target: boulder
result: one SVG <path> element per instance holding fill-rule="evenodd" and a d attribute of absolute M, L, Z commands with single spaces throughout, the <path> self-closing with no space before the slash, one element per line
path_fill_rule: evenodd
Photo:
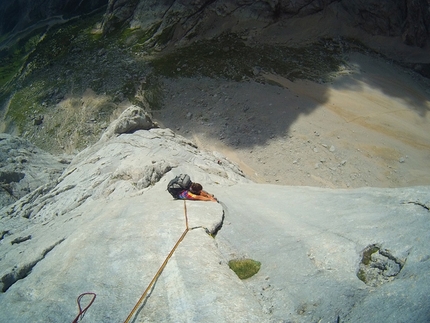
<path fill-rule="evenodd" d="M 119 118 L 112 122 L 103 135 L 104 138 L 125 133 L 132 133 L 138 130 L 148 130 L 154 127 L 157 127 L 157 124 L 153 122 L 149 114 L 143 109 L 137 106 L 133 105 L 123 111 L 119 117 Z"/>

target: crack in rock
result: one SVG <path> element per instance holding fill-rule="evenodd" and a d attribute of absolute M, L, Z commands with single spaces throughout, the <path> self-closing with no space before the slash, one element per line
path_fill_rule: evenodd
<path fill-rule="evenodd" d="M 10 231 L 8 230 L 2 230 L 4 231 L 0 231 L 0 241 L 4 239 L 4 237 L 10 233 Z"/>
<path fill-rule="evenodd" d="M 43 251 L 39 257 L 32 261 L 28 263 L 21 266 L 15 266 L 12 271 L 4 275 L 0 280 L 0 292 L 4 293 L 14 284 L 19 280 L 23 279 L 29 275 L 34 267 L 42 260 L 44 259 L 47 254 L 51 251 L 58 245 L 66 239 L 61 239 Z"/>
<path fill-rule="evenodd" d="M 32 237 L 33 236 L 29 235 L 25 237 L 19 237 L 15 239 L 12 241 L 11 242 L 12 246 L 14 244 L 18 244 L 26 241 L 31 239 Z"/>
<path fill-rule="evenodd" d="M 411 204 L 412 204 L 420 206 L 429 211 L 430 211 L 430 201 L 425 203 L 418 201 L 410 201 L 406 203 Z"/>

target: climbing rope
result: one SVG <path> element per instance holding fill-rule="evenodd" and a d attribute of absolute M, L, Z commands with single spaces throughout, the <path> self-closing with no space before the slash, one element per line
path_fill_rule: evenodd
<path fill-rule="evenodd" d="M 173 248 L 170 252 L 157 272 L 136 304 L 124 322 L 124 323 L 128 323 L 141 305 L 142 301 L 143 302 L 152 286 L 159 277 L 167 264 L 168 260 L 169 260 L 180 243 L 184 238 L 188 232 L 189 231 L 188 222 L 186 203 L 185 199 L 184 201 L 184 213 L 186 225 L 186 227 L 180 238 L 178 240 Z"/>
<path fill-rule="evenodd" d="M 93 303 L 96 297 L 96 294 L 91 292 L 87 292 L 80 295 L 79 296 L 77 299 L 78 306 L 79 308 L 79 312 L 75 319 L 71 322 L 74 323 L 76 323 L 81 320 L 82 320 L 85 315 L 85 314 L 88 309 Z M 89 304 L 83 309 L 82 308 L 80 303 L 82 298 L 87 295 L 91 295 L 92 297 L 92 298 Z"/>

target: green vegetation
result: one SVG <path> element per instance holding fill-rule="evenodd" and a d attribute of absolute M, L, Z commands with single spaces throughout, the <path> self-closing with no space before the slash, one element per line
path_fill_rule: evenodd
<path fill-rule="evenodd" d="M 75 19 L 49 29 L 41 29 L 22 39 L 13 47 L 0 51 L 0 106 L 5 107 L 6 129 L 12 129 L 49 151 L 51 146 L 60 147 L 82 147 L 98 137 L 121 101 L 128 99 L 131 103 L 154 110 L 161 109 L 163 102 L 163 77 L 188 77 L 203 76 L 241 81 L 250 79 L 265 82 L 270 82 L 261 77 L 260 71 L 278 74 L 292 80 L 299 78 L 323 82 L 330 81 L 342 64 L 346 43 L 325 39 L 303 48 L 291 48 L 284 46 L 261 45 L 249 46 L 239 35 L 225 34 L 210 40 L 200 40 L 180 49 L 172 46 L 160 52 L 173 39 L 176 28 L 175 24 L 162 28 L 162 21 L 157 22 L 148 28 L 126 28 L 122 25 L 112 28 L 110 34 L 103 34 L 101 30 L 102 13 Z M 91 102 L 82 98 L 88 89 L 100 102 Z M 34 118 L 43 117 L 43 123 L 41 127 L 34 124 Z M 80 117 L 73 118 L 72 113 L 77 113 Z M 354 48 L 362 45 L 353 43 Z M 189 35 L 188 40 L 196 35 Z M 85 130 L 91 128 L 90 134 Z"/>
<path fill-rule="evenodd" d="M 366 272 L 362 269 L 360 269 L 357 274 L 357 277 L 362 281 L 367 284 L 367 277 Z"/>
<path fill-rule="evenodd" d="M 38 29 L 29 34 L 25 38 L 21 39 L 10 47 L 0 50 L 0 89 L 2 89 L 16 76 L 23 66 L 27 59 L 29 54 L 35 49 L 37 45 L 45 31 L 45 29 Z"/>
<path fill-rule="evenodd" d="M 373 254 L 379 251 L 381 249 L 376 245 L 372 245 L 368 247 L 363 251 L 362 259 L 361 263 L 367 266 L 370 263 L 372 254 Z"/>
<path fill-rule="evenodd" d="M 232 269 L 240 279 L 246 279 L 251 277 L 255 275 L 260 270 L 261 264 L 260 262 L 250 259 L 238 259 L 234 260 L 230 260 L 229 262 L 229 266 L 231 270 Z"/>
<path fill-rule="evenodd" d="M 273 72 L 284 76 L 291 80 L 299 78 L 315 80 L 330 81 L 333 72 L 337 72 L 343 61 L 341 57 L 341 47 L 336 43 L 330 40 L 322 40 L 315 44 L 301 48 L 292 48 L 284 46 L 272 46 L 268 45 L 249 47 L 238 36 L 229 34 L 221 36 L 215 39 L 198 41 L 187 47 L 181 48 L 165 55 L 154 59 L 152 63 L 155 69 L 155 73 L 170 77 L 189 77 L 198 76 L 221 77 L 237 81 L 255 77 L 255 68 L 269 72 Z"/>
<path fill-rule="evenodd" d="M 380 250 L 380 249 L 381 248 L 374 244 L 369 246 L 365 249 L 363 250 L 361 264 L 365 266 L 369 266 L 370 263 L 372 259 L 371 260 L 372 255 Z M 362 268 L 360 268 L 357 273 L 357 277 L 362 281 L 367 284 L 368 283 L 366 271 Z"/>
<path fill-rule="evenodd" d="M 49 30 L 45 28 L 33 31 L 31 34 L 20 40 L 11 47 L 3 49 L 0 53 L 0 103 L 4 104 L 8 98 L 9 102 L 6 116 L 7 120 L 21 133 L 31 124 L 35 115 L 49 113 L 49 105 L 53 103 L 53 93 L 61 92 L 65 94 L 67 88 L 80 83 L 79 79 L 83 77 L 79 70 L 66 73 L 67 61 L 75 49 L 81 52 L 94 50 L 103 46 L 98 37 L 92 32 L 94 24 L 101 18 L 100 14 L 94 16 L 81 19 L 75 19 L 62 25 L 53 27 Z M 75 78 L 69 78 L 75 72 Z M 85 69 L 82 63 L 80 69 Z"/>
<path fill-rule="evenodd" d="M 41 69 L 56 62 L 74 50 L 82 52 L 83 51 L 88 51 L 103 47 L 104 43 L 101 39 L 101 33 L 93 33 L 94 25 L 101 20 L 102 14 L 98 14 L 91 17 L 79 18 L 58 26 L 51 28 L 47 33 L 43 40 L 38 43 L 37 47 L 33 53 L 29 58 L 29 61 L 34 62 L 34 69 Z"/>
<path fill-rule="evenodd" d="M 45 90 L 45 84 L 42 80 L 38 82 L 36 82 L 29 87 L 25 89 L 21 89 L 16 92 L 12 98 L 10 103 L 10 107 L 6 116 L 12 119 L 20 132 L 22 132 L 27 125 L 31 123 L 35 116 L 39 114 L 43 114 L 45 109 L 43 105 L 43 94 Z"/>
<path fill-rule="evenodd" d="M 141 29 L 140 27 L 132 28 L 120 28 L 115 30 L 107 35 L 107 39 L 115 46 L 126 48 L 130 48 L 134 54 L 139 54 L 144 51 L 150 46 L 154 44 L 148 44 L 148 42 L 156 33 L 160 27 L 162 22 L 161 21 L 154 24 L 147 29 Z"/>

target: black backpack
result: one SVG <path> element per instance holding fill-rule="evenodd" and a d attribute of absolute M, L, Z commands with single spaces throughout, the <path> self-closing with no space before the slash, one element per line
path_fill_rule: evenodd
<path fill-rule="evenodd" d="M 180 193 L 184 191 L 189 189 L 192 183 L 189 175 L 185 174 L 180 174 L 170 181 L 167 187 L 167 189 L 172 196 L 176 199 L 178 198 Z"/>

